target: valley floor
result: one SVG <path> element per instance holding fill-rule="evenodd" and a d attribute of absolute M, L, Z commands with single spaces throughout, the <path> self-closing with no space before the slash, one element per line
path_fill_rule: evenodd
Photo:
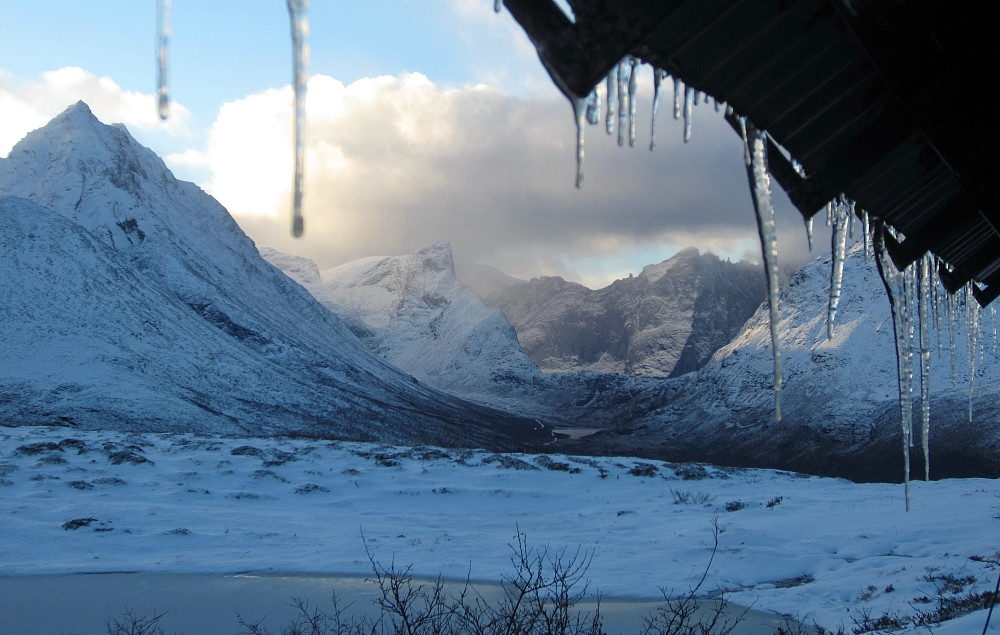
<path fill-rule="evenodd" d="M 0 439 L 0 575 L 135 571 L 205 573 L 276 570 L 310 573 L 370 574 L 367 550 L 380 562 L 412 567 L 413 574 L 495 581 L 510 572 L 510 546 L 522 532 L 531 546 L 593 554 L 588 573 L 591 590 L 609 596 L 649 598 L 666 591 L 684 592 L 697 583 L 712 555 L 714 519 L 718 519 L 719 545 L 703 590 L 726 590 L 731 601 L 849 631 L 866 615 L 931 613 L 949 581 L 964 581 L 963 595 L 991 592 L 1000 572 L 1000 527 L 1000 481 L 970 478 L 913 484 L 913 511 L 905 513 L 902 485 L 865 484 L 779 472 L 611 458 L 517 455 L 297 439 L 252 439 L 82 431 L 61 427 L 0 428 Z M 934 628 L 938 634 L 981 632 L 987 611 L 981 610 Z M 1000 632 L 1000 614 L 994 615 L 989 632 Z"/>

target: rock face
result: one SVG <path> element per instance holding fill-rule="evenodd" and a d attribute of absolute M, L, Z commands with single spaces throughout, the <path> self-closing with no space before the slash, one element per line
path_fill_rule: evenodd
<path fill-rule="evenodd" d="M 766 297 L 765 281 L 761 268 L 747 263 L 727 263 L 712 255 L 690 248 L 659 264 L 648 266 L 637 276 L 619 280 L 604 289 L 593 290 L 554 276 L 504 284 L 495 277 L 486 279 L 490 284 L 477 285 L 488 305 L 502 309 L 517 331 L 521 345 L 543 372 L 589 370 L 649 377 L 674 377 L 701 368 L 716 350 L 730 341 Z"/>
<path fill-rule="evenodd" d="M 404 442 L 521 447 L 539 439 L 535 423 L 465 402 L 423 385 L 371 355 L 343 323 L 302 288 L 260 257 L 255 247 L 222 206 L 192 183 L 177 181 L 156 155 L 136 142 L 123 126 L 105 126 L 80 102 L 19 142 L 0 166 L 0 335 L 5 358 L 0 367 L 0 418 L 7 424 L 69 423 L 78 426 L 154 430 L 186 430 L 262 434 L 285 432 Z"/>
<path fill-rule="evenodd" d="M 866 261 L 860 245 L 854 246 L 845 264 L 843 293 L 832 339 L 827 338 L 826 319 L 830 269 L 830 255 L 814 260 L 793 277 L 780 302 L 780 347 L 783 367 L 782 422 L 774 422 L 773 366 L 766 304 L 758 310 L 734 340 L 719 350 L 702 370 L 670 382 L 671 395 L 661 407 L 625 426 L 628 436 L 604 435 L 602 452 L 627 452 L 629 448 L 667 458 L 716 461 L 726 464 L 761 465 L 862 479 L 899 480 L 903 474 L 894 333 L 888 300 L 874 263 Z M 968 421 L 968 356 L 964 306 L 954 321 L 958 386 L 953 389 L 947 318 L 942 321 L 941 332 L 931 332 L 931 476 L 1000 476 L 1000 388 L 996 381 L 1000 367 L 990 318 L 985 319 L 976 371 L 973 422 Z M 919 380 L 915 388 L 914 422 L 916 437 L 911 462 L 914 479 L 924 471 L 920 449 Z M 944 344 L 942 356 L 937 353 L 938 336 Z"/>

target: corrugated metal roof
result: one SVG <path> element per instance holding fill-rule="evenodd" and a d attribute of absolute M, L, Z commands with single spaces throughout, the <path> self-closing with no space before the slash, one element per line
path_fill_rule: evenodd
<path fill-rule="evenodd" d="M 799 177 L 779 152 L 770 152 L 771 172 L 806 218 L 813 215 L 829 200 L 843 193 L 863 209 L 897 229 L 906 239 L 888 242 L 896 266 L 904 267 L 929 250 L 943 260 L 942 279 L 951 291 L 974 279 L 976 298 L 985 305 L 1000 295 L 1000 215 L 993 189 L 1000 180 L 1000 164 L 991 157 L 1000 144 L 990 97 L 999 50 L 990 21 L 975 8 L 932 0 L 568 0 L 576 19 L 572 23 L 551 0 L 505 0 L 505 5 L 526 30 L 554 81 L 567 96 L 584 96 L 625 56 L 634 55 L 727 104 L 765 131 L 805 167 L 808 178 Z"/>

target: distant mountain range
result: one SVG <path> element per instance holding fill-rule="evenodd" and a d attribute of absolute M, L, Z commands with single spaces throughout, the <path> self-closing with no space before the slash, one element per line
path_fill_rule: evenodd
<path fill-rule="evenodd" d="M 517 331 L 522 348 L 539 367 L 545 372 L 589 370 L 652 377 L 675 377 L 701 368 L 717 349 L 731 341 L 767 295 L 762 267 L 744 262 L 732 263 L 690 247 L 666 261 L 645 267 L 639 275 L 620 280 L 596 291 L 558 277 L 542 277 L 523 282 L 483 269 L 471 272 L 469 282 L 490 306 L 501 309 Z"/>
<path fill-rule="evenodd" d="M 0 164 L 0 419 L 5 425 L 46 424 L 148 431 L 195 431 L 247 435 L 289 434 L 516 450 L 616 454 L 800 470 L 863 479 L 897 479 L 901 476 L 895 354 L 888 303 L 874 267 L 855 246 L 845 266 L 844 288 L 833 339 L 825 336 L 830 257 L 820 257 L 794 276 L 781 298 L 780 345 L 784 362 L 783 421 L 773 421 L 772 362 L 762 275 L 756 267 L 689 250 L 596 292 L 555 277 L 520 282 L 493 270 L 473 283 L 500 311 L 456 279 L 449 245 L 439 242 L 410 255 L 361 259 L 321 273 L 310 260 L 255 247 L 221 205 L 194 185 L 176 180 L 154 153 L 135 142 L 123 126 L 105 126 L 80 102 L 22 140 Z M 952 388 L 949 354 L 933 355 L 932 476 L 1000 476 L 1000 392 L 997 349 L 992 338 L 981 337 L 973 424 L 968 419 L 964 320 L 955 324 L 958 388 Z M 918 439 L 913 474 L 922 473 Z"/>

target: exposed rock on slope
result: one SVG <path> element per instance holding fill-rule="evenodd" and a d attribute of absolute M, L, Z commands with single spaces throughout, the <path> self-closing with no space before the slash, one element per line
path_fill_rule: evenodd
<path fill-rule="evenodd" d="M 489 305 L 502 309 L 517 331 L 521 346 L 543 371 L 590 370 L 653 377 L 677 376 L 700 368 L 718 348 L 729 342 L 766 296 L 765 283 L 761 268 L 750 264 L 725 262 L 711 254 L 702 254 L 690 247 L 661 264 L 646 266 L 639 275 L 616 281 L 607 287 L 596 291 L 558 277 L 541 277 L 524 283 L 495 280 L 479 289 Z"/>
<path fill-rule="evenodd" d="M 306 291 L 260 257 L 255 247 L 220 204 L 191 183 L 176 181 L 156 154 L 136 143 L 123 126 L 103 126 L 80 101 L 44 127 L 27 135 L 0 164 L 0 224 L 0 338 L 6 359 L 0 367 L 0 417 L 8 424 L 35 424 L 61 421 L 81 426 L 158 430 L 205 430 L 261 434 L 287 432 L 411 442 L 518 447 L 537 436 L 535 423 L 476 406 L 430 389 L 371 355 L 339 320 Z"/>

